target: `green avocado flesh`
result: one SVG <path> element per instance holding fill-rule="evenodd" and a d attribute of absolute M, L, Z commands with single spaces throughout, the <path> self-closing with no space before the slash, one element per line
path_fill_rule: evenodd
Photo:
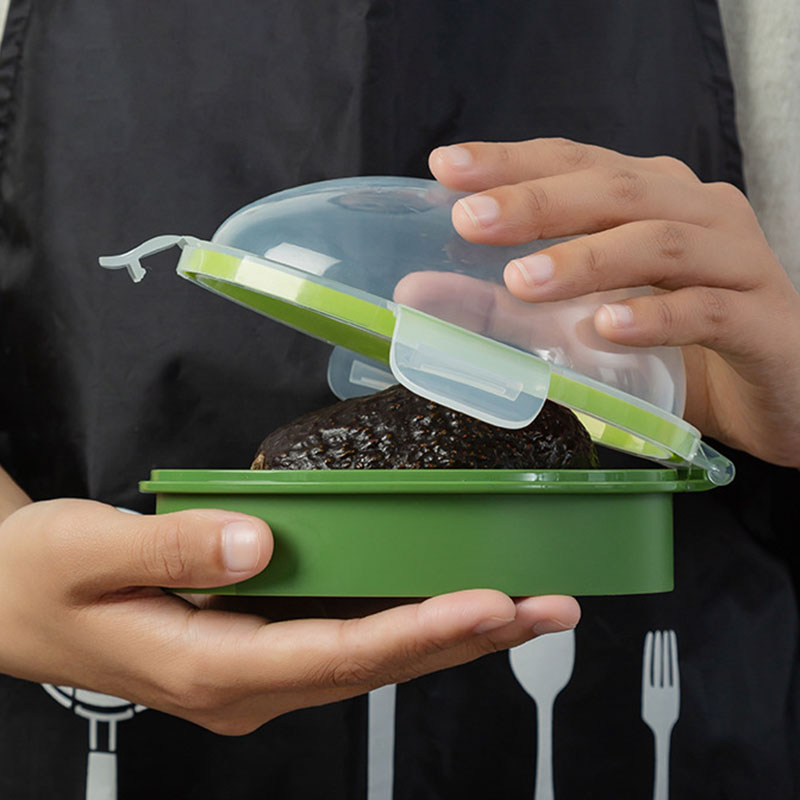
<path fill-rule="evenodd" d="M 588 433 L 570 410 L 547 401 L 534 422 L 522 429 L 510 430 L 491 425 L 423 398 L 398 385 L 370 396 L 350 399 L 305 415 L 273 432 L 261 443 L 251 468 L 276 470 L 369 469 L 584 469 L 598 467 L 597 455 Z"/>

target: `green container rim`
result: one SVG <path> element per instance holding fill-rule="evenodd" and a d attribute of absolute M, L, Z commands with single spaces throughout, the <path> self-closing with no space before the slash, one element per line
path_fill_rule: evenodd
<path fill-rule="evenodd" d="M 397 494 L 418 493 L 467 494 L 503 494 L 536 492 L 576 494 L 615 493 L 668 493 L 714 489 L 704 470 L 698 468 L 678 469 L 576 470 L 464 470 L 415 469 L 379 470 L 241 470 L 157 469 L 152 471 L 150 479 L 140 482 L 140 490 L 147 493 L 214 494 L 260 494 L 267 493 L 298 494 Z"/>

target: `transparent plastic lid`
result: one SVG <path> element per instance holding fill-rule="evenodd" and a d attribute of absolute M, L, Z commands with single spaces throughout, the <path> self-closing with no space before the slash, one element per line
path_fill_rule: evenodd
<path fill-rule="evenodd" d="M 453 203 L 462 196 L 431 180 L 385 177 L 326 181 L 279 192 L 242 208 L 222 224 L 209 243 L 189 236 L 159 236 L 122 255 L 100 258 L 104 268 L 127 268 L 135 282 L 145 275 L 140 258 L 178 244 L 183 250 L 177 270 L 180 275 L 223 296 L 335 345 L 327 374 L 332 390 L 341 398 L 367 394 L 397 382 L 430 399 L 502 427 L 521 428 L 533 421 L 547 398 L 574 409 L 596 442 L 661 462 L 701 466 L 714 484 L 729 483 L 734 465 L 703 442 L 698 431 L 681 418 L 686 386 L 679 348 L 632 348 L 613 344 L 598 336 L 591 321 L 598 306 L 650 290 L 638 289 L 593 294 L 569 301 L 534 304 L 513 298 L 502 281 L 507 261 L 553 244 L 542 240 L 513 248 L 471 244 L 457 235 L 450 220 Z"/>

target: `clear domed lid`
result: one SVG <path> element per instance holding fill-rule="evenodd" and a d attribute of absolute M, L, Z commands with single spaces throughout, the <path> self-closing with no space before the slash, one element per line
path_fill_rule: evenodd
<path fill-rule="evenodd" d="M 177 269 L 180 275 L 224 296 L 335 345 L 327 373 L 332 390 L 341 398 L 362 395 L 398 382 L 421 395 L 494 424 L 515 429 L 531 423 L 547 398 L 574 409 L 597 442 L 660 461 L 701 466 L 714 483 L 728 483 L 734 474 L 731 463 L 702 442 L 698 431 L 680 418 L 686 393 L 683 364 L 679 348 L 634 348 L 615 345 L 597 335 L 591 320 L 598 306 L 650 290 L 642 288 L 594 294 L 563 302 L 527 303 L 513 297 L 502 282 L 507 261 L 553 244 L 542 240 L 513 248 L 468 243 L 455 232 L 451 220 L 452 205 L 462 196 L 431 180 L 382 177 L 331 180 L 278 192 L 242 208 L 223 223 L 208 243 L 188 236 L 160 236 L 123 255 L 101 259 L 103 267 L 127 267 L 135 281 L 144 275 L 139 258 L 177 244 L 184 249 Z"/>

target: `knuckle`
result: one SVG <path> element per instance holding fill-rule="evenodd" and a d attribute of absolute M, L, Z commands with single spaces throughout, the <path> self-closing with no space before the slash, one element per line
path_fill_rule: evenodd
<path fill-rule="evenodd" d="M 562 137 L 555 137 L 547 140 L 556 151 L 559 159 L 570 169 L 579 169 L 586 168 L 594 164 L 595 160 L 594 152 L 587 146 L 573 140 Z"/>
<path fill-rule="evenodd" d="M 610 196 L 615 200 L 627 204 L 631 204 L 641 202 L 647 194 L 647 183 L 640 173 L 627 169 L 618 169 L 610 172 L 608 180 Z"/>
<path fill-rule="evenodd" d="M 491 144 L 491 153 L 493 164 L 498 176 L 502 176 L 502 181 L 515 183 L 519 180 L 518 176 L 524 174 L 526 166 L 524 143 L 516 142 L 498 142 Z"/>
<path fill-rule="evenodd" d="M 473 644 L 475 657 L 479 657 L 485 655 L 505 651 L 511 647 L 526 641 L 529 637 L 527 636 L 511 642 L 496 638 L 491 633 L 476 637 Z"/>
<path fill-rule="evenodd" d="M 646 159 L 650 166 L 656 170 L 665 174 L 681 178 L 690 178 L 694 180 L 698 180 L 697 176 L 693 170 L 684 162 L 679 159 L 672 156 L 660 155 Z"/>
<path fill-rule="evenodd" d="M 711 348 L 722 342 L 724 329 L 730 318 L 731 310 L 724 291 L 708 287 L 694 287 L 689 294 L 680 293 L 684 299 L 678 302 L 671 294 L 655 295 L 651 298 L 657 324 L 657 336 L 654 345 L 667 344 L 678 334 L 684 339 L 689 336 Z"/>
<path fill-rule="evenodd" d="M 342 621 L 338 633 L 338 644 L 331 656 L 315 667 L 311 676 L 312 684 L 334 688 L 349 688 L 376 683 L 383 666 L 379 657 L 363 649 L 363 644 L 359 644 L 359 619 Z"/>
<path fill-rule="evenodd" d="M 738 212 L 752 213 L 750 203 L 747 197 L 739 188 L 732 184 L 727 182 L 714 182 L 706 184 L 707 191 L 711 192 L 717 200 L 721 201 L 730 208 Z"/>
<path fill-rule="evenodd" d="M 426 670 L 425 665 L 432 656 L 436 656 L 447 649 L 444 644 L 433 639 L 416 637 L 395 642 L 391 648 L 381 653 L 369 652 L 348 645 L 349 632 L 356 629 L 359 620 L 348 620 L 342 625 L 337 653 L 317 674 L 317 682 L 334 688 L 345 689 L 372 687 L 399 682 L 424 674 Z"/>
<path fill-rule="evenodd" d="M 452 648 L 446 644 L 434 638 L 427 637 L 403 643 L 398 652 L 395 663 L 391 671 L 387 669 L 387 674 L 382 676 L 382 681 L 398 682 L 418 677 L 431 670 L 431 664 Z"/>
<path fill-rule="evenodd" d="M 687 253 L 688 243 L 686 230 L 681 224 L 670 221 L 657 223 L 654 232 L 655 249 L 658 256 L 671 261 L 678 261 L 684 259 Z"/>
<path fill-rule="evenodd" d="M 738 187 L 728 182 L 720 181 L 718 182 L 710 182 L 706 184 L 706 188 L 714 193 L 719 197 L 733 203 L 747 202 L 744 193 Z"/>
<path fill-rule="evenodd" d="M 546 217 L 549 213 L 551 206 L 551 200 L 547 192 L 536 182 L 524 183 L 524 201 L 527 209 L 530 214 L 536 217 Z"/>
<path fill-rule="evenodd" d="M 508 144 L 502 143 L 497 143 L 496 148 L 496 159 L 502 164 L 514 163 L 515 159 L 511 149 Z"/>
<path fill-rule="evenodd" d="M 667 295 L 655 295 L 652 299 L 656 317 L 659 329 L 663 335 L 663 339 L 665 342 L 670 333 L 674 331 L 677 326 L 679 321 L 679 317 L 673 305 L 669 300 Z M 662 345 L 663 341 L 657 343 Z"/>
<path fill-rule="evenodd" d="M 729 317 L 730 310 L 728 305 L 722 292 L 708 287 L 701 287 L 697 290 L 699 293 L 699 304 L 702 316 L 702 322 L 713 328 L 725 324 Z"/>
<path fill-rule="evenodd" d="M 179 517 L 173 517 L 159 522 L 154 535 L 145 540 L 143 559 L 147 569 L 155 575 L 168 577 L 172 581 L 186 581 L 191 579 L 191 563 L 189 557 L 189 550 L 190 534 L 186 527 L 185 522 Z"/>
<path fill-rule="evenodd" d="M 381 669 L 381 665 L 375 660 L 362 655 L 357 657 L 351 655 L 337 659 L 329 663 L 324 669 L 323 673 L 325 677 L 324 682 L 334 688 L 351 688 L 360 686 L 377 684 Z"/>
<path fill-rule="evenodd" d="M 576 243 L 581 249 L 581 267 L 586 280 L 589 284 L 591 289 L 600 287 L 608 270 L 608 261 L 606 252 L 600 247 L 585 240 L 577 240 Z"/>

